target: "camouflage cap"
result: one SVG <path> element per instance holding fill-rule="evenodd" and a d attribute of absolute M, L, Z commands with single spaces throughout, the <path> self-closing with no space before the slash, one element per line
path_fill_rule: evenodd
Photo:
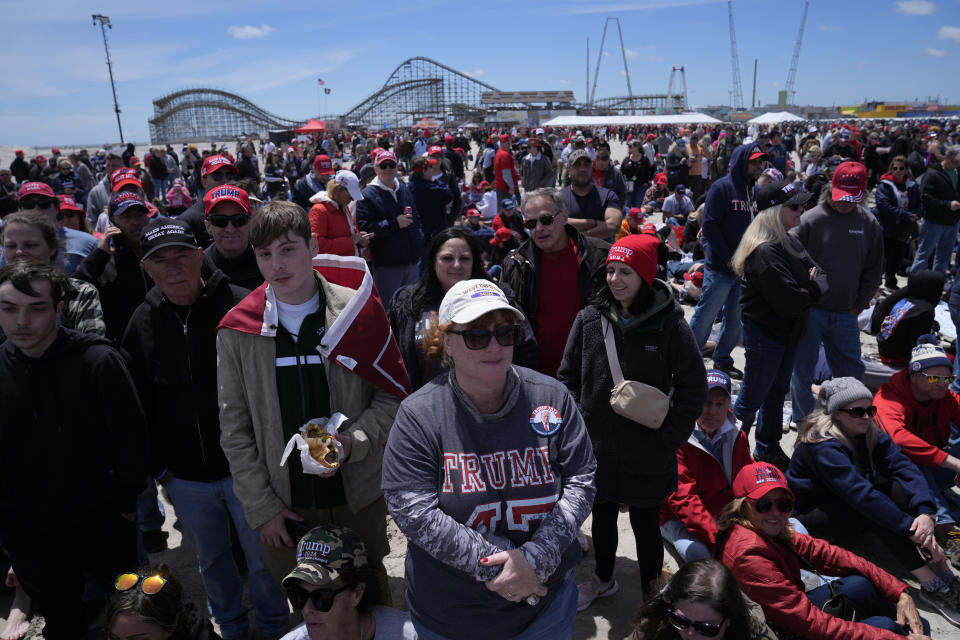
<path fill-rule="evenodd" d="M 300 540 L 297 547 L 296 566 L 283 580 L 285 586 L 288 580 L 299 579 L 316 586 L 324 586 L 334 581 L 345 572 L 352 572 L 368 565 L 367 551 L 365 545 L 356 532 L 348 528 L 329 525 L 324 525 L 312 529 Z"/>

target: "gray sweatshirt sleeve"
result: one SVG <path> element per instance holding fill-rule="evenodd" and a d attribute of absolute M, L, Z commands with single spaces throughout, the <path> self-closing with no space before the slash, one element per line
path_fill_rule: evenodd
<path fill-rule="evenodd" d="M 568 395 L 564 414 L 569 418 L 559 435 L 560 441 L 550 449 L 556 449 L 556 461 L 551 454 L 551 462 L 562 478 L 562 488 L 560 498 L 529 541 L 521 545 L 521 550 L 541 582 L 547 580 L 559 566 L 564 552 L 573 541 L 581 525 L 591 511 L 595 494 L 594 478 L 596 465 L 591 443 L 587 436 L 585 424 L 572 398 Z"/>
<path fill-rule="evenodd" d="M 483 581 L 494 579 L 503 566 L 483 567 L 480 559 L 504 549 L 490 542 L 479 532 L 460 523 L 439 509 L 437 480 L 441 475 L 442 452 L 435 450 L 435 438 L 428 435 L 408 409 L 402 404 L 389 437 L 384 456 L 383 471 L 383 494 L 388 508 L 397 526 L 409 540 L 438 560 Z"/>
<path fill-rule="evenodd" d="M 881 282 L 883 259 L 883 236 L 881 227 L 872 217 L 868 216 L 866 240 L 869 244 L 866 258 L 863 263 L 855 304 L 855 308 L 859 311 L 868 307 Z"/>

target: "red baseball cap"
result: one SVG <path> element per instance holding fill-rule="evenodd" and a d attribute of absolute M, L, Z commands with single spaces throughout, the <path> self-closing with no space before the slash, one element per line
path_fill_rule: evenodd
<path fill-rule="evenodd" d="M 61 211 L 66 210 L 70 210 L 79 212 L 83 213 L 84 210 L 77 205 L 75 198 L 71 195 L 64 194 L 58 196 L 60 203 L 60 207 Z"/>
<path fill-rule="evenodd" d="M 660 185 L 666 186 L 668 183 L 668 179 L 666 173 L 660 172 L 655 175 L 654 179 L 654 183 Z"/>
<path fill-rule="evenodd" d="M 142 189 L 142 182 L 140 178 L 139 173 L 136 169 L 126 167 L 114 171 L 111 175 L 110 179 L 112 192 L 116 192 L 125 185 L 133 185 Z"/>
<path fill-rule="evenodd" d="M 335 173 L 331 159 L 328 155 L 320 154 L 313 159 L 313 168 L 319 175 L 334 175 Z"/>
<path fill-rule="evenodd" d="M 704 272 L 700 271 L 696 271 L 692 273 L 683 273 L 683 279 L 690 282 L 698 288 L 702 288 L 704 279 Z"/>
<path fill-rule="evenodd" d="M 466 217 L 480 217 L 481 215 L 480 211 L 474 207 L 469 207 L 471 208 L 466 209 L 465 213 Z"/>
<path fill-rule="evenodd" d="M 59 154 L 61 153 L 59 148 L 56 147 L 52 147 L 51 150 L 52 154 L 55 155 Z"/>
<path fill-rule="evenodd" d="M 235 174 L 239 173 L 237 168 L 230 159 L 222 155 L 211 155 L 204 160 L 201 169 L 201 178 L 220 170 L 225 169 Z"/>
<path fill-rule="evenodd" d="M 37 155 L 35 158 L 36 162 L 40 163 L 45 162 L 46 162 L 47 159 L 42 155 Z"/>
<path fill-rule="evenodd" d="M 214 207 L 224 202 L 233 202 L 239 205 L 246 214 L 250 214 L 251 210 L 250 206 L 248 193 L 244 190 L 232 185 L 222 185 L 208 191 L 205 195 L 203 201 L 205 215 L 210 215 Z"/>
<path fill-rule="evenodd" d="M 23 156 L 24 154 L 23 150 L 18 149 L 18 150 L 15 151 L 15 155 L 18 156 Z"/>
<path fill-rule="evenodd" d="M 637 207 L 632 207 L 627 211 L 627 216 L 636 221 L 641 221 L 644 217 L 642 209 Z"/>
<path fill-rule="evenodd" d="M 505 141 L 510 142 L 512 141 L 510 134 L 504 133 L 499 136 L 499 140 L 501 141 Z"/>
<path fill-rule="evenodd" d="M 657 229 L 655 223 L 644 223 L 641 228 L 641 233 L 646 234 L 653 235 L 657 235 Z"/>
<path fill-rule="evenodd" d="M 656 139 L 656 137 L 655 135 L 651 133 L 646 135 L 646 141 L 651 141 Z"/>
<path fill-rule="evenodd" d="M 18 199 L 22 199 L 26 197 L 34 195 L 52 198 L 56 197 L 52 189 L 48 184 L 41 182 L 26 182 L 18 189 Z"/>
<path fill-rule="evenodd" d="M 141 163 L 140 159 L 136 156 L 131 156 L 129 160 L 130 165 L 133 166 L 139 166 L 142 164 Z"/>
<path fill-rule="evenodd" d="M 436 145 L 428 147 L 428 156 L 436 155 L 438 154 L 443 155 L 443 147 Z"/>
<path fill-rule="evenodd" d="M 756 146 L 751 149 L 749 153 L 748 160 L 751 161 L 759 159 L 767 159 L 769 158 L 768 154 L 763 151 L 759 146 Z"/>
<path fill-rule="evenodd" d="M 389 160 L 390 161 L 397 162 L 397 158 L 393 152 L 388 150 L 382 150 L 377 156 L 375 161 L 375 165 L 378 166 L 384 162 Z"/>
<path fill-rule="evenodd" d="M 836 202 L 860 203 L 863 198 L 867 180 L 867 171 L 865 165 L 854 161 L 842 162 L 836 169 L 832 179 L 831 198 Z"/>
<path fill-rule="evenodd" d="M 447 142 L 454 142 L 454 138 L 452 135 L 448 134 L 446 136 L 445 134 L 444 141 Z"/>
<path fill-rule="evenodd" d="M 775 489 L 784 489 L 793 497 L 782 472 L 776 466 L 762 462 L 755 462 L 742 468 L 735 477 L 732 487 L 734 497 L 746 497 L 752 499 L 759 499 Z"/>

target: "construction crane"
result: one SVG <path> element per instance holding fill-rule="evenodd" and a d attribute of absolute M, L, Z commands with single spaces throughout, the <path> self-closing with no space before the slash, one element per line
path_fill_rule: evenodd
<path fill-rule="evenodd" d="M 588 104 L 592 106 L 594 101 L 599 71 L 600 63 L 604 53 L 605 38 L 608 24 L 611 20 L 616 22 L 619 36 L 624 68 L 624 73 L 626 80 L 629 98 L 632 105 L 632 90 L 629 72 L 627 64 L 626 50 L 624 46 L 621 26 L 619 18 L 612 17 L 608 17 L 605 22 L 595 70 L 592 89 L 588 96 Z M 635 109 L 631 112 L 635 115 Z M 589 59 L 589 49 L 588 51 L 588 61 Z"/>
<path fill-rule="evenodd" d="M 678 67 L 674 66 L 671 71 L 666 97 L 668 105 L 674 96 L 673 92 L 675 73 L 679 70 L 683 88 L 682 102 L 679 106 L 679 112 L 682 113 L 689 111 L 688 102 L 687 85 L 686 83 L 685 70 L 683 66 Z M 677 105 L 674 100 L 674 105 Z"/>
<path fill-rule="evenodd" d="M 735 34 L 732 6 L 732 0 L 728 0 L 728 10 L 731 48 L 731 59 L 733 82 L 733 107 L 738 110 L 744 110 L 743 100 L 739 60 Z"/>
<path fill-rule="evenodd" d="M 795 104 L 795 82 L 800 52 L 810 0 L 806 0 L 797 38 L 794 49 L 791 63 L 785 87 L 788 104 Z"/>

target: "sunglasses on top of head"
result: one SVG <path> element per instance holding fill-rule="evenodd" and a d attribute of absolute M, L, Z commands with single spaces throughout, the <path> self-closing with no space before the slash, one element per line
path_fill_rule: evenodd
<path fill-rule="evenodd" d="M 485 348 L 489 345 L 492 338 L 495 338 L 499 345 L 505 347 L 513 346 L 520 341 L 522 329 L 520 325 L 505 325 L 492 330 L 475 328 L 463 330 L 459 330 L 447 329 L 448 333 L 459 335 L 463 338 L 465 346 L 469 349 L 474 350 L 480 350 Z"/>
<path fill-rule="evenodd" d="M 315 609 L 320 612 L 329 612 L 335 599 L 336 595 L 351 588 L 349 585 L 334 589 L 317 589 L 312 591 L 308 591 L 298 584 L 293 584 L 284 587 L 291 605 L 295 610 L 299 611 L 303 609 L 309 600 Z"/>
<path fill-rule="evenodd" d="M 723 623 L 712 623 L 693 621 L 681 614 L 675 609 L 671 608 L 667 613 L 668 622 L 678 631 L 685 631 L 692 626 L 695 632 L 704 637 L 715 637 L 720 633 Z"/>
<path fill-rule="evenodd" d="M 224 215 L 218 214 L 208 215 L 207 220 L 214 226 L 220 228 L 226 228 L 228 224 L 232 224 L 236 229 L 247 225 L 253 217 L 247 214 Z"/>

